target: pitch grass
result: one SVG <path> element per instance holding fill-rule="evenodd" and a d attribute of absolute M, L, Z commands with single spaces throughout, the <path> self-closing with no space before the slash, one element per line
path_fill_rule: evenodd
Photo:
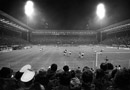
<path fill-rule="evenodd" d="M 16 71 L 20 70 L 21 67 L 27 64 L 31 64 L 33 70 L 38 70 L 41 68 L 47 69 L 52 63 L 56 63 L 58 65 L 58 69 L 62 69 L 64 65 L 69 65 L 71 69 L 74 69 L 80 67 L 81 69 L 85 66 L 88 66 L 92 68 L 95 68 L 96 53 L 94 52 L 100 52 L 102 48 L 103 52 L 103 53 L 99 55 L 98 56 L 98 68 L 100 64 L 100 63 L 105 61 L 106 55 L 109 60 L 110 58 L 109 62 L 111 62 L 115 65 L 119 65 L 119 64 L 124 66 L 125 67 L 129 67 L 130 54 L 130 50 L 119 49 L 115 48 L 108 48 L 104 46 L 33 46 L 32 48 L 23 50 L 16 50 L 9 52 L 0 53 L 0 68 L 4 66 L 12 68 L 15 72 Z M 63 52 L 66 48 L 70 53 L 71 51 L 71 55 L 65 56 L 64 57 Z M 79 58 L 79 52 L 84 52 L 84 56 L 83 58 Z M 106 52 L 121 52 L 119 53 L 108 53 Z M 123 53 L 122 55 L 122 52 L 129 52 L 125 54 Z M 40 50 L 40 48 L 43 48 L 43 50 Z"/>

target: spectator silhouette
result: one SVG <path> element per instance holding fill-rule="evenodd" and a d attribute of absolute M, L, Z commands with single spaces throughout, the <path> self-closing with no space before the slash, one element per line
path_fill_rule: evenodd
<path fill-rule="evenodd" d="M 120 69 L 122 70 L 118 70 L 116 74 L 114 79 L 114 83 L 115 87 L 116 87 L 120 90 L 130 90 L 130 69 Z"/>
<path fill-rule="evenodd" d="M 93 79 L 93 74 L 91 70 L 87 70 L 83 72 L 82 77 L 82 84 L 83 90 L 91 90 L 91 86 Z"/>
<path fill-rule="evenodd" d="M 13 70 L 7 67 L 2 67 L 2 69 L 0 71 L 0 78 L 11 78 L 13 71 Z"/>
<path fill-rule="evenodd" d="M 60 77 L 60 84 L 64 85 L 65 86 L 69 86 L 71 78 L 71 75 L 69 71 L 69 66 L 65 65 L 63 68 L 64 71 L 63 72 Z"/>

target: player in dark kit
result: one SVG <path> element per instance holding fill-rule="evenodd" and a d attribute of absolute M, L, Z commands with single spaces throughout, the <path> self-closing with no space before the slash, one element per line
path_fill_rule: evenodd
<path fill-rule="evenodd" d="M 64 56 L 68 55 L 67 54 L 67 52 L 66 48 L 63 52 Z"/>
<path fill-rule="evenodd" d="M 84 53 L 83 52 L 79 52 L 79 58 L 83 58 L 84 57 Z"/>

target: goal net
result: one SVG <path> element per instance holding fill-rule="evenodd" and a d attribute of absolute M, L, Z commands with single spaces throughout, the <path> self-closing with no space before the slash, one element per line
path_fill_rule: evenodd
<path fill-rule="evenodd" d="M 120 65 L 123 69 L 123 67 L 128 68 L 129 68 L 130 64 L 130 52 L 96 52 L 96 60 L 95 65 L 96 67 L 100 67 L 100 65 L 101 63 L 106 61 L 107 58 L 109 60 L 107 61 L 111 63 L 115 66 L 119 66 Z"/>

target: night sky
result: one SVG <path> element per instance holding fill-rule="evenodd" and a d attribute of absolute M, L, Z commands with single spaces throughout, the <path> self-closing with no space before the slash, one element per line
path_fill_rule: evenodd
<path fill-rule="evenodd" d="M 69 30 L 74 29 L 72 30 L 89 29 L 94 30 L 98 29 L 102 26 L 102 27 L 105 27 L 112 24 L 117 23 L 124 20 L 130 19 L 130 0 L 32 0 L 34 3 L 35 10 L 35 14 L 32 19 L 28 19 L 29 26 L 36 29 L 50 29 L 65 30 Z M 26 16 L 24 12 L 24 6 L 27 0 L 0 0 L 0 10 L 1 10 L 14 17 L 22 22 L 26 24 L 27 21 Z M 99 2 L 103 2 L 105 4 L 106 12 L 106 17 L 101 21 L 99 21 L 96 15 L 96 6 Z M 102 23 L 102 25 L 100 24 Z"/>

